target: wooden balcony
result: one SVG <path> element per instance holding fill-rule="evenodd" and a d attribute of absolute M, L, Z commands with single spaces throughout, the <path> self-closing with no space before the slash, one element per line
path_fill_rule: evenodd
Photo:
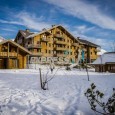
<path fill-rule="evenodd" d="M 57 57 L 66 57 L 68 55 L 62 54 L 64 53 L 60 54 L 57 53 Z"/>
<path fill-rule="evenodd" d="M 56 50 L 57 47 L 55 47 L 57 46 L 53 47 L 53 50 Z"/>
<path fill-rule="evenodd" d="M 67 48 L 61 47 L 56 47 L 56 50 L 65 50 L 63 51 L 67 50 Z"/>
<path fill-rule="evenodd" d="M 57 57 L 57 54 L 53 54 L 54 57 Z"/>
<path fill-rule="evenodd" d="M 57 53 L 52 55 L 55 57 L 65 57 L 68 56 L 62 53 Z"/>
<path fill-rule="evenodd" d="M 54 37 L 58 38 L 62 38 L 63 40 L 64 36 L 61 34 L 54 34 Z"/>
<path fill-rule="evenodd" d="M 32 55 L 38 56 L 42 56 L 42 52 L 33 52 Z"/>
<path fill-rule="evenodd" d="M 40 41 L 45 42 L 49 42 L 49 39 L 44 37 L 40 39 L 42 40 Z"/>
<path fill-rule="evenodd" d="M 28 49 L 37 48 L 41 48 L 41 45 L 39 44 L 30 44 L 25 47 Z"/>
<path fill-rule="evenodd" d="M 64 41 L 55 40 L 54 43 L 57 44 L 61 44 L 65 45 L 68 44 Z"/>
<path fill-rule="evenodd" d="M 51 34 L 50 31 L 46 30 L 44 30 L 44 32 L 46 35 L 50 35 Z"/>
<path fill-rule="evenodd" d="M 79 44 L 80 43 L 72 43 L 73 46 L 77 46 L 78 48 Z"/>
<path fill-rule="evenodd" d="M 6 52 L 0 52 L 0 57 L 17 57 L 17 53 L 15 52 L 8 52 L 10 53 Z"/>

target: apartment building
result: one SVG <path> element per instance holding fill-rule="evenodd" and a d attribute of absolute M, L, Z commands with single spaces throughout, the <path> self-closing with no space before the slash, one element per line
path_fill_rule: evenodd
<path fill-rule="evenodd" d="M 85 57 L 87 62 L 89 62 L 94 59 L 95 60 L 97 56 L 97 53 L 95 52 L 97 47 L 97 45 L 93 45 L 85 43 L 79 39 L 75 39 L 75 37 L 62 26 L 60 25 L 57 26 L 53 25 L 52 28 L 48 29 L 43 29 L 41 32 L 37 33 L 33 33 L 28 30 L 19 30 L 15 39 L 15 43 L 16 42 L 21 45 L 27 49 L 31 52 L 31 54 L 29 60 L 32 57 L 59 57 L 68 58 L 69 60 L 69 62 L 74 63 L 77 61 L 78 53 L 78 49 L 84 49 L 86 57 L 85 55 Z M 92 53 L 87 53 L 89 52 L 89 48 Z M 89 60 L 87 59 L 88 57 L 89 59 Z M 86 52 L 85 50 L 86 48 Z M 90 46 L 92 47 L 89 47 Z M 92 58 L 89 58 L 90 57 Z"/>

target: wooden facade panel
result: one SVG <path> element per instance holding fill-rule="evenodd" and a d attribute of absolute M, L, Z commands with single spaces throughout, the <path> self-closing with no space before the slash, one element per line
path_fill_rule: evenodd
<path fill-rule="evenodd" d="M 21 69 L 26 68 L 26 62 L 27 64 L 26 60 L 26 56 L 28 53 L 24 50 L 20 48 L 20 46 L 15 45 L 15 43 L 8 41 L 4 42 L 6 43 L 0 44 L 0 69 L 12 69 L 17 68 Z"/>

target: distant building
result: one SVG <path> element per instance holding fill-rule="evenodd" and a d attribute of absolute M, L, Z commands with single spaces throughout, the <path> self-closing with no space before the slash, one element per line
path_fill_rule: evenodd
<path fill-rule="evenodd" d="M 30 56 L 31 52 L 28 51 L 28 50 L 16 43 L 11 40 L 2 40 L 4 41 L 0 42 L 0 69 L 14 69 L 18 68 L 21 69 L 26 68 L 27 58 L 28 53 Z"/>
<path fill-rule="evenodd" d="M 85 40 L 83 40 L 76 38 L 62 26 L 60 25 L 53 25 L 52 28 L 48 29 L 44 29 L 40 32 L 36 33 L 33 33 L 28 30 L 19 30 L 14 41 L 27 49 L 31 52 L 31 54 L 29 60 L 32 57 L 66 57 L 69 59 L 70 63 L 74 63 L 77 62 L 78 53 L 78 49 L 84 49 L 85 53 L 85 61 L 88 63 L 93 62 L 97 57 L 97 49 L 98 45 L 97 45 Z"/>
<path fill-rule="evenodd" d="M 89 41 L 79 38 L 78 40 L 79 40 L 82 45 L 83 48 L 85 48 L 85 59 L 87 63 L 91 63 L 95 61 L 97 58 L 98 49 L 100 46 Z"/>
<path fill-rule="evenodd" d="M 106 72 L 106 71 L 110 72 L 114 72 L 115 74 L 115 52 L 107 52 L 97 58 L 92 64 L 95 66 L 95 71 L 98 72 Z"/>

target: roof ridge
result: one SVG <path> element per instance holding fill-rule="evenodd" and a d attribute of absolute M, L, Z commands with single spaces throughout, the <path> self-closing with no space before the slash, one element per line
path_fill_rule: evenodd
<path fill-rule="evenodd" d="M 19 47 L 20 47 L 20 49 L 24 50 L 24 51 L 29 53 L 30 54 L 32 53 L 25 48 L 15 42 L 11 40 L 2 40 L 4 41 L 0 42 L 0 44 L 3 44 L 7 42 L 10 42 L 14 44 Z"/>

